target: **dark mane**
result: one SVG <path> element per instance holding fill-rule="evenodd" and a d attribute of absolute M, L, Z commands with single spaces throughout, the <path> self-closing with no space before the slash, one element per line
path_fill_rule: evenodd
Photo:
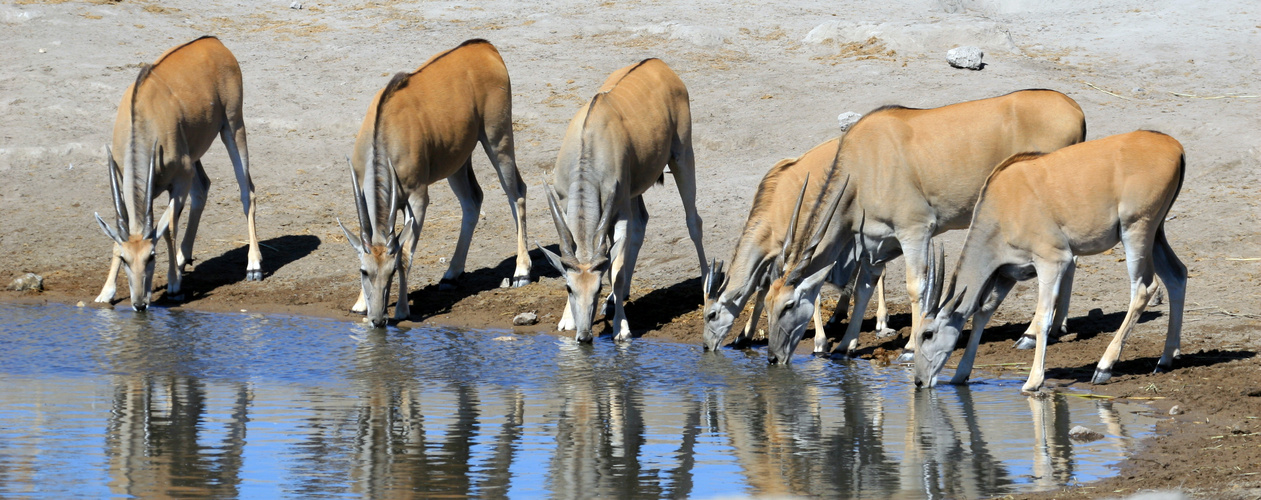
<path fill-rule="evenodd" d="M 134 142 L 135 132 L 135 105 L 141 84 L 148 79 L 154 68 L 172 54 L 194 43 L 207 38 L 218 39 L 210 35 L 205 35 L 192 40 L 167 51 L 162 55 L 154 63 L 142 65 L 141 69 L 132 87 L 132 92 L 130 101 L 128 105 L 129 109 L 132 142 Z M 128 146 L 134 148 L 134 143 Z M 136 154 L 133 149 L 132 154 Z"/>
<path fill-rule="evenodd" d="M 637 69 L 650 61 L 658 59 L 656 58 L 648 58 L 643 60 L 642 60 L 626 71 L 620 79 L 616 82 L 612 86 L 609 91 L 616 87 L 624 79 Z"/>
<path fill-rule="evenodd" d="M 376 106 L 373 127 L 373 151 L 372 160 L 373 164 L 382 159 L 380 150 L 381 150 L 380 136 L 382 117 L 386 101 L 398 91 L 406 87 L 411 74 L 404 72 L 398 72 L 392 78 L 383 90 Z"/>
<path fill-rule="evenodd" d="M 1014 154 L 1002 162 L 992 170 L 982 187 L 979 197 L 984 198 L 990 184 L 993 179 L 1002 171 L 1015 164 L 1045 156 L 1047 153 L 1037 152 L 1024 152 Z"/>

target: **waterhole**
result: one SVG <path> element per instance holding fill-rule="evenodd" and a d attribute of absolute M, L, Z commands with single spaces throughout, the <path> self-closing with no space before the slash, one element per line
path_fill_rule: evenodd
<path fill-rule="evenodd" d="M 1154 424 L 1143 408 L 1061 394 L 1040 400 L 1019 395 L 1020 379 L 916 391 L 904 366 L 878 366 L 863 360 L 832 361 L 801 356 L 789 367 L 768 367 L 762 351 L 702 353 L 699 346 L 638 339 L 624 346 L 602 339 L 585 346 L 563 337 L 449 329 L 371 330 L 364 325 L 304 317 L 200 313 L 157 308 L 150 311 L 0 304 L 0 497 L 207 497 L 294 498 L 436 496 L 603 498 L 798 495 L 837 498 L 974 498 L 1053 488 L 1107 476 Z M 1079 424 L 1105 435 L 1086 443 L 1070 441 L 1068 431 Z"/>

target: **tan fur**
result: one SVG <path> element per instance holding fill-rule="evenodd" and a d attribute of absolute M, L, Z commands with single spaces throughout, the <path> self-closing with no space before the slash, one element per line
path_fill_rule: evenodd
<path fill-rule="evenodd" d="M 809 207 L 824 207 L 814 201 L 831 199 L 840 184 L 829 184 L 827 180 L 835 175 L 837 150 L 841 139 L 834 138 L 816 146 L 798 158 L 780 160 L 769 170 L 760 183 L 742 233 L 720 286 L 715 285 L 706 298 L 705 347 L 715 350 L 731 329 L 733 321 L 756 293 L 753 314 L 733 344 L 738 347 L 746 346 L 755 331 L 763 306 L 766 289 L 760 285 L 766 275 L 772 273 L 770 266 L 780 257 L 796 203 L 808 178 L 810 182 L 805 187 L 804 199 L 812 201 L 797 218 L 797 234 L 812 234 L 821 219 Z M 822 350 L 826 340 L 817 308 L 814 315 L 816 326 L 816 350 Z"/>
<path fill-rule="evenodd" d="M 1157 367 L 1167 370 L 1178 353 L 1187 272 L 1164 237 L 1163 222 L 1179 191 L 1185 170 L 1182 146 L 1170 136 L 1154 132 L 1138 131 L 1079 144 L 1045 155 L 1025 155 L 1012 158 L 989 179 L 977 205 L 955 274 L 940 311 L 916 336 L 924 339 L 923 359 L 916 359 L 916 381 L 932 383 L 953 346 L 963 322 L 975 313 L 972 340 L 953 382 L 965 382 L 984 325 L 1015 281 L 1039 276 L 1039 303 L 1035 317 L 1036 357 L 1024 391 L 1036 391 L 1041 387 L 1045 370 L 1046 341 L 1053 317 L 1064 312 L 1058 298 L 1070 292 L 1075 256 L 1102 253 L 1123 242 L 1131 280 L 1132 300 L 1125 319 L 1100 362 L 1093 382 L 1105 383 L 1126 339 L 1156 288 L 1152 273 L 1158 273 L 1168 289 L 1170 313 L 1165 349 Z"/>
<path fill-rule="evenodd" d="M 456 249 L 442 282 L 448 287 L 462 274 L 472 233 L 479 217 L 482 193 L 471 167 L 473 151 L 480 141 L 497 171 L 509 201 L 516 228 L 517 258 L 512 284 L 519 287 L 529 282 L 531 265 L 526 246 L 526 188 L 516 168 L 512 129 L 511 87 L 507 68 L 495 47 L 484 40 L 471 40 L 432 57 L 413 72 L 399 75 L 373 97 L 357 136 L 351 161 L 358 180 L 373 189 L 367 193 L 369 220 L 360 223 L 374 226 L 372 241 L 364 242 L 365 248 L 387 245 L 386 237 L 395 230 L 384 226 L 390 218 L 389 182 L 397 174 L 397 209 L 414 214 L 403 221 L 410 236 L 404 243 L 406 257 L 399 266 L 399 298 L 394 315 L 401 319 L 410 315 L 405 280 L 417 239 L 422 229 L 430 185 L 447 178 L 461 203 L 463 218 Z M 388 262 L 396 253 L 374 250 L 362 260 L 363 270 L 371 272 L 375 284 L 364 287 L 383 288 L 395 270 Z M 353 310 L 368 313 L 375 323 L 382 320 L 389 291 L 375 290 L 383 295 L 370 307 L 363 291 Z"/>
<path fill-rule="evenodd" d="M 222 137 L 236 170 L 247 222 L 249 241 L 247 280 L 262 279 L 260 254 L 254 223 L 254 193 L 248 170 L 248 156 L 242 108 L 242 79 L 240 67 L 231 52 L 215 37 L 203 37 L 166 51 L 151 65 L 144 68 L 135 82 L 127 88 L 119 106 L 114 126 L 111 162 L 118 164 L 125 216 L 129 219 L 128 233 L 143 238 L 143 221 L 152 215 L 143 204 L 143 195 L 148 178 L 148 165 L 155 152 L 160 152 L 161 162 L 154 166 L 153 197 L 165 192 L 170 194 L 170 214 L 166 237 L 171 255 L 167 289 L 168 298 L 179 298 L 183 268 L 191 259 L 192 247 L 209 183 L 199 160 L 217 136 Z M 125 262 L 129 269 L 141 266 L 148 258 L 144 249 L 125 243 L 116 247 L 110 273 L 97 302 L 112 301 L 118 267 Z M 177 251 L 174 245 L 180 211 L 191 193 L 192 202 L 186 237 Z M 145 290 L 132 290 L 133 306 L 147 306 L 148 285 Z M 128 270 L 133 289 L 141 284 Z"/>
<path fill-rule="evenodd" d="M 695 177 L 688 92 L 682 81 L 662 60 L 648 59 L 616 71 L 608 77 L 594 98 L 576 112 L 568 127 L 557 158 L 553 179 L 559 205 L 555 209 L 564 257 L 549 253 L 549 259 L 565 275 L 571 294 L 558 329 L 577 329 L 577 339 L 585 341 L 591 338 L 590 326 L 602 277 L 610 263 L 613 276 L 613 291 L 606 303 L 614 307 L 614 330 L 617 341 L 630 338 L 623 307 L 648 216 L 641 195 L 661 178 L 668 163 L 681 193 L 689 231 L 705 273 L 707 267 L 701 240 L 701 220 L 695 209 Z M 603 242 L 613 240 L 612 248 Z M 613 234 L 601 233 L 611 229 Z"/>
<path fill-rule="evenodd" d="M 1049 152 L 1085 140 L 1084 113 L 1074 101 L 1061 93 L 1047 90 L 1025 90 L 998 97 L 955 104 L 933 109 L 885 108 L 866 115 L 847 132 L 839 159 L 843 170 L 852 176 L 853 202 L 842 207 L 843 222 L 859 234 L 866 257 L 860 265 L 854 317 L 861 318 L 875 283 L 883 271 L 883 262 L 900 254 L 906 257 L 907 287 L 913 313 L 913 328 L 918 327 L 931 236 L 950 230 L 966 228 L 982 186 L 996 165 L 1013 154 L 1032 151 Z M 840 346 L 845 351 L 856 346 L 859 321 L 851 323 Z M 907 353 L 915 351 L 913 339 L 908 345 Z"/>

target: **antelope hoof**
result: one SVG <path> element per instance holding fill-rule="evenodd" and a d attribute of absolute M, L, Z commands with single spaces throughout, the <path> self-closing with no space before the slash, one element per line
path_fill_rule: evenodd
<path fill-rule="evenodd" d="M 893 362 L 898 363 L 902 364 L 914 362 L 914 351 L 910 350 L 906 350 Z"/>
<path fill-rule="evenodd" d="M 898 333 L 897 331 L 887 327 L 879 328 L 875 333 L 878 338 L 886 338 L 894 336 Z"/>
<path fill-rule="evenodd" d="M 737 338 L 729 345 L 732 349 L 745 350 L 750 348 L 751 343 L 748 338 Z"/>
<path fill-rule="evenodd" d="M 574 330 L 575 326 L 572 319 L 562 318 L 557 325 L 557 331 L 563 331 Z M 588 342 L 590 340 L 588 335 Z M 583 341 L 582 338 L 578 340 Z"/>
<path fill-rule="evenodd" d="M 103 292 L 97 296 L 94 300 L 94 302 L 99 303 L 112 303 L 114 298 L 114 294 L 112 290 L 109 294 Z"/>
<path fill-rule="evenodd" d="M 184 295 L 181 291 L 180 293 L 168 294 L 165 296 L 165 300 L 173 302 L 182 302 L 184 299 Z"/>
<path fill-rule="evenodd" d="M 357 308 L 352 306 L 352 307 L 349 311 L 350 313 L 355 314 L 362 315 L 366 315 L 366 306 L 363 308 Z"/>
<path fill-rule="evenodd" d="M 246 279 L 248 281 L 263 281 L 263 274 L 261 270 L 247 270 Z"/>
<path fill-rule="evenodd" d="M 524 276 L 519 276 L 513 277 L 511 283 L 511 287 L 516 288 L 525 286 L 531 283 L 530 275 L 526 275 Z"/>
<path fill-rule="evenodd" d="M 1166 373 L 1172 370 L 1171 364 L 1162 364 L 1158 363 L 1153 373 Z"/>
<path fill-rule="evenodd" d="M 1029 336 L 1022 336 L 1015 342 L 1013 346 L 1015 349 L 1024 350 L 1032 349 L 1036 347 L 1036 338 Z"/>
<path fill-rule="evenodd" d="M 442 278 L 439 283 L 438 288 L 439 291 L 453 291 L 458 288 L 456 280 L 451 278 Z"/>
<path fill-rule="evenodd" d="M 1097 385 L 1105 384 L 1110 380 L 1112 376 L 1110 368 L 1097 368 L 1092 378 L 1091 383 Z"/>

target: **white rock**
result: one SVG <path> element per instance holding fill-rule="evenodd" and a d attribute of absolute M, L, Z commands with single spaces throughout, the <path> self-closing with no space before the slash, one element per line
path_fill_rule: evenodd
<path fill-rule="evenodd" d="M 947 61 L 952 67 L 976 70 L 982 69 L 982 61 L 983 53 L 980 48 L 971 46 L 962 46 L 948 50 L 946 57 Z"/>
<path fill-rule="evenodd" d="M 855 112 L 844 112 L 837 116 L 839 128 L 840 128 L 842 132 L 846 131 L 861 119 L 863 115 Z"/>
<path fill-rule="evenodd" d="M 1184 410 L 1179 407 L 1181 406 L 1175 405 L 1169 409 L 1169 415 L 1171 415 L 1175 416 L 1184 413 Z"/>
<path fill-rule="evenodd" d="M 1088 428 L 1078 425 L 1069 430 L 1069 436 L 1073 441 L 1084 442 L 1094 441 L 1103 438 L 1103 435 Z"/>
<path fill-rule="evenodd" d="M 43 277 L 32 273 L 26 273 L 26 274 L 12 281 L 10 285 L 6 288 L 10 290 L 19 291 L 29 291 L 27 290 L 39 291 L 43 290 Z"/>
<path fill-rule="evenodd" d="M 303 4 L 296 1 L 295 1 L 291 3 L 289 7 L 292 9 L 301 9 L 303 8 Z"/>
<path fill-rule="evenodd" d="M 517 326 L 526 326 L 533 325 L 538 323 L 538 317 L 536 312 L 531 311 L 519 314 L 513 318 L 513 324 Z"/>

